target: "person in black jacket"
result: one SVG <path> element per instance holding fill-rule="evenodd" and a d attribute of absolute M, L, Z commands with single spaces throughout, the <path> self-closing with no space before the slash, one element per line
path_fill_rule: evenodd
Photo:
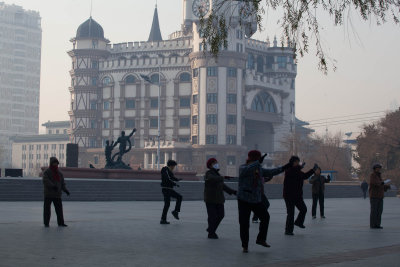
<path fill-rule="evenodd" d="M 305 228 L 304 223 L 305 217 L 307 212 L 307 208 L 304 202 L 303 197 L 303 186 L 304 180 L 306 180 L 313 175 L 318 166 L 316 163 L 314 166 L 314 168 L 305 173 L 301 171 L 305 164 L 300 165 L 300 159 L 296 156 L 292 156 L 289 162 L 290 166 L 285 172 L 284 184 L 283 191 L 283 198 L 284 198 L 287 210 L 287 216 L 285 234 L 288 235 L 293 235 L 294 224 L 295 225 L 301 228 Z M 300 211 L 296 220 L 294 221 L 295 207 Z"/>
<path fill-rule="evenodd" d="M 317 203 L 319 200 L 320 210 L 320 214 L 321 218 L 325 219 L 324 212 L 324 201 L 325 183 L 330 183 L 331 180 L 329 174 L 326 179 L 326 177 L 321 175 L 321 170 L 319 167 L 315 172 L 313 177 L 309 181 L 312 186 L 312 197 L 313 201 L 312 206 L 312 218 L 316 220 L 316 211 Z"/>
<path fill-rule="evenodd" d="M 179 186 L 176 182 L 181 181 L 174 176 L 173 171 L 177 164 L 175 160 L 170 160 L 167 162 L 167 166 L 163 167 L 161 171 L 161 177 L 162 183 L 161 181 L 162 192 L 164 196 L 164 206 L 161 219 L 160 224 L 170 224 L 167 220 L 167 213 L 170 206 L 170 202 L 171 198 L 176 198 L 176 205 L 174 211 L 172 211 L 172 215 L 173 215 L 175 219 L 179 220 L 179 214 L 182 200 L 182 196 L 172 189 L 176 186 L 179 187 Z"/>
<path fill-rule="evenodd" d="M 210 158 L 207 162 L 207 166 L 208 170 L 205 175 L 204 200 L 206 204 L 207 211 L 208 217 L 208 226 L 207 230 L 209 234 L 208 233 L 208 238 L 213 239 L 218 239 L 218 235 L 215 233 L 218 227 L 224 217 L 224 201 L 225 203 L 224 191 L 230 195 L 236 195 L 237 191 L 230 188 L 224 183 L 224 178 L 229 178 L 220 175 L 219 170 L 219 166 L 218 161 L 214 158 Z"/>

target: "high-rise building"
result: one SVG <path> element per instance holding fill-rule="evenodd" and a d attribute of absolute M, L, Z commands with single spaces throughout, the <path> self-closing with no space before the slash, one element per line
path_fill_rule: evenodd
<path fill-rule="evenodd" d="M 38 12 L 26 10 L 19 6 L 14 5 L 10 5 L 0 2 L 0 151 L 2 159 L 0 163 L 1 167 L 10 167 L 11 163 L 11 142 L 9 137 L 22 134 L 38 134 L 39 122 L 40 71 L 41 57 L 41 40 L 42 36 L 41 25 L 41 19 Z"/>
<path fill-rule="evenodd" d="M 72 59 L 71 82 L 71 140 L 92 153 L 94 157 L 103 156 L 101 150 L 106 140 L 116 140 L 122 130 L 129 132 L 135 127 L 139 130 L 133 138 L 134 149 L 127 156 L 127 163 L 146 169 L 157 168 L 158 126 L 160 120 L 161 150 L 159 162 L 164 165 L 168 159 L 177 159 L 180 169 L 204 171 L 207 158 L 216 157 L 220 163 L 222 172 L 228 175 L 237 175 L 237 165 L 244 162 L 248 150 L 255 149 L 270 153 L 282 151 L 280 143 L 284 136 L 294 131 L 295 80 L 297 73 L 297 66 L 294 60 L 294 50 L 290 46 L 280 47 L 276 39 L 271 43 L 250 38 L 257 31 L 257 23 L 250 10 L 232 14 L 227 48 L 222 50 L 217 59 L 208 53 L 199 30 L 199 11 L 207 13 L 212 9 L 213 0 L 183 0 L 184 15 L 181 30 L 173 33 L 165 40 L 162 36 L 156 7 L 148 41 L 112 44 L 105 37 L 102 26 L 91 17 L 79 27 L 76 36 L 72 40 L 73 48 L 69 53 Z M 81 163 L 93 162 L 87 152 Z M 244 5 L 248 4 L 230 0 L 229 4 Z M 240 16 L 245 23 L 238 23 Z M 143 74 L 149 78 L 143 80 Z"/>

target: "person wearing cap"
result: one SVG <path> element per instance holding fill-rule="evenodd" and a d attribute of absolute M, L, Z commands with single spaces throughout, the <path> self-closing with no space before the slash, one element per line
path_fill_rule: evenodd
<path fill-rule="evenodd" d="M 50 164 L 49 168 L 44 171 L 42 179 L 44 187 L 44 211 L 43 215 L 44 221 L 44 226 L 49 227 L 50 218 L 51 214 L 51 203 L 55 204 L 54 205 L 57 217 L 57 222 L 59 227 L 68 227 L 64 222 L 62 201 L 61 196 L 64 191 L 69 197 L 70 192 L 67 190 L 63 174 L 58 170 L 59 160 L 55 157 L 50 157 Z"/>
<path fill-rule="evenodd" d="M 310 179 L 309 183 L 312 184 L 312 200 L 313 198 L 312 207 L 312 218 L 316 220 L 316 212 L 317 204 L 319 201 L 320 210 L 320 214 L 321 218 L 325 219 L 324 212 L 324 201 L 325 183 L 330 183 L 331 180 L 329 175 L 326 177 L 322 175 L 321 174 L 321 169 L 317 168 L 315 172 L 313 177 Z"/>
<path fill-rule="evenodd" d="M 176 178 L 173 173 L 174 168 L 177 166 L 177 162 L 173 160 L 168 160 L 167 165 L 161 169 L 161 178 L 162 182 L 161 183 L 162 191 L 164 198 L 164 206 L 161 219 L 160 224 L 171 224 L 167 220 L 167 215 L 170 205 L 171 198 L 176 198 L 176 203 L 174 211 L 172 211 L 172 215 L 173 215 L 175 219 L 179 220 L 179 214 L 182 201 L 182 196 L 173 189 L 175 186 L 178 187 L 180 186 L 176 182 L 180 181 L 181 179 Z"/>
<path fill-rule="evenodd" d="M 218 161 L 214 158 L 210 158 L 207 162 L 207 167 L 209 170 L 205 173 L 204 200 L 206 204 L 207 211 L 208 217 L 208 238 L 213 239 L 218 239 L 218 235 L 215 233 L 218 227 L 224 217 L 224 203 L 225 201 L 224 192 L 228 193 L 229 195 L 236 194 L 236 190 L 234 190 L 225 185 L 224 180 L 225 177 L 221 176 L 219 172 L 220 169 Z"/>
<path fill-rule="evenodd" d="M 307 208 L 304 202 L 303 195 L 303 188 L 304 180 L 306 180 L 313 175 L 315 171 L 319 168 L 317 164 L 314 164 L 314 167 L 305 173 L 302 170 L 305 164 L 300 165 L 300 158 L 296 156 L 292 156 L 289 161 L 290 167 L 285 170 L 285 174 L 283 190 L 283 197 L 285 201 L 287 211 L 287 215 L 285 231 L 285 235 L 293 235 L 294 225 L 304 229 L 305 228 L 304 223 L 305 217 L 307 212 Z M 294 220 L 295 210 L 295 206 L 299 211 L 299 213 L 296 220 Z"/>
<path fill-rule="evenodd" d="M 383 204 L 384 192 L 390 189 L 390 185 L 386 185 L 382 179 L 381 174 L 382 166 L 379 164 L 375 164 L 373 167 L 373 171 L 370 176 L 369 191 L 370 202 L 371 206 L 370 213 L 370 229 L 382 229 L 381 222 L 381 217 L 383 210 Z"/>
<path fill-rule="evenodd" d="M 239 215 L 240 235 L 244 254 L 248 252 L 249 234 L 249 225 L 251 212 L 254 212 L 256 216 L 260 219 L 259 229 L 259 233 L 256 240 L 256 244 L 266 247 L 270 247 L 270 245 L 266 242 L 269 222 L 269 215 L 263 202 L 264 188 L 264 181 L 268 181 L 272 179 L 272 177 L 281 173 L 284 171 L 284 167 L 280 167 L 272 169 L 266 169 L 261 166 L 266 154 L 262 157 L 260 151 L 256 150 L 253 150 L 248 153 L 248 158 L 246 164 L 241 165 L 239 169 L 239 174 L 238 191 L 237 195 Z"/>

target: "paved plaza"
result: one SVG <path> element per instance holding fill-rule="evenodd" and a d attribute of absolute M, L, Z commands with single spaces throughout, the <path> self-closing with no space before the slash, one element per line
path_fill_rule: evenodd
<path fill-rule="evenodd" d="M 284 236 L 285 211 L 283 200 L 271 200 L 271 220 L 268 241 L 273 247 L 266 249 L 255 244 L 257 225 L 251 223 L 249 254 L 242 254 L 239 232 L 237 205 L 236 201 L 228 201 L 225 206 L 226 216 L 218 231 L 220 240 L 208 240 L 206 230 L 206 210 L 203 201 L 183 202 L 180 222 L 169 216 L 172 225 L 160 225 L 159 220 L 162 207 L 162 202 L 64 202 L 65 218 L 69 228 L 57 228 L 53 208 L 50 228 L 43 228 L 42 223 L 42 202 L 0 202 L 0 266 L 52 266 L 218 266 L 391 266 L 400 266 L 400 198 L 385 198 L 382 230 L 370 230 L 369 225 L 369 199 L 326 199 L 326 219 L 312 220 L 310 214 L 310 200 L 305 200 L 309 210 L 306 219 L 306 229 L 295 228 L 295 236 Z"/>

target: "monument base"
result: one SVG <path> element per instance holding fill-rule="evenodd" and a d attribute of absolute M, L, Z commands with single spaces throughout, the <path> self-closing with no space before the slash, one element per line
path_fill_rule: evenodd
<path fill-rule="evenodd" d="M 115 169 L 103 169 L 83 168 L 59 167 L 65 178 L 73 178 L 96 179 L 118 179 L 145 180 L 161 180 L 161 175 L 159 170 L 137 170 Z M 196 181 L 203 180 L 203 177 L 197 176 L 195 172 L 174 172 L 175 176 L 180 179 L 187 181 Z M 42 170 L 43 171 L 48 167 L 43 167 Z"/>

